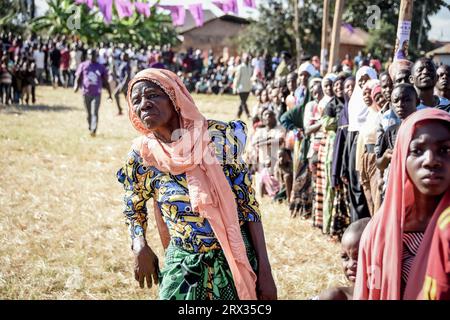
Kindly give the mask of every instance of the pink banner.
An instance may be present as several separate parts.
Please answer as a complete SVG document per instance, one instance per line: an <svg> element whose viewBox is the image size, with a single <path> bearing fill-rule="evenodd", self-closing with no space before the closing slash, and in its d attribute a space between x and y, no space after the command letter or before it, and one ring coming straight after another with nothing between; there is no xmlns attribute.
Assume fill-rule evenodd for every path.
<svg viewBox="0 0 450 320"><path fill-rule="evenodd" d="M78 4L85 4L91 9L93 8L94 4L94 0L75 0L75 3Z"/></svg>
<svg viewBox="0 0 450 320"><path fill-rule="evenodd" d="M244 0L243 2L244 6L246 6L252 8L256 8L256 5L255 0Z"/></svg>
<svg viewBox="0 0 450 320"><path fill-rule="evenodd" d="M173 24L175 26L180 26L184 25L185 19L185 10L183 5L179 6L159 6L162 8L170 11L171 13Z"/></svg>
<svg viewBox="0 0 450 320"><path fill-rule="evenodd" d="M146 16L144 17L149 17L151 14L150 8L150 4L149 3L135 2L134 4L137 12L140 14Z"/></svg>
<svg viewBox="0 0 450 320"><path fill-rule="evenodd" d="M202 4L191 4L193 5L189 5L189 9L195 21L197 27L202 26L204 22L204 17L203 8Z"/></svg>
<svg viewBox="0 0 450 320"><path fill-rule="evenodd" d="M99 9L102 13L104 18L104 20L108 25L112 20L112 0L97 0L98 5Z"/></svg>
<svg viewBox="0 0 450 320"><path fill-rule="evenodd" d="M120 19L127 17L129 17L133 15L133 5L130 1L126 0L115 0L115 5L118 15Z"/></svg>
<svg viewBox="0 0 450 320"><path fill-rule="evenodd" d="M213 1L213 3L221 9L224 13L228 13L231 12L236 14L238 13L238 9L237 0L223 0L221 1Z"/></svg>

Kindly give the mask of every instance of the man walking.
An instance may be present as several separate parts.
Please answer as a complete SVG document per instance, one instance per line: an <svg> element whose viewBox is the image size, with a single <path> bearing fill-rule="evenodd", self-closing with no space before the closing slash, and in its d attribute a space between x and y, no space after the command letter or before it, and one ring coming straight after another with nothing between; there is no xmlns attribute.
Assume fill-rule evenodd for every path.
<svg viewBox="0 0 450 320"><path fill-rule="evenodd" d="M100 104L102 85L106 87L109 95L108 100L112 100L110 87L108 81L107 69L104 66L97 62L97 52L90 48L87 53L87 58L88 60L80 64L77 70L75 80L74 91L77 92L82 83L84 103L88 114L87 118L90 132L92 137L95 137L98 123L98 113Z"/></svg>
<svg viewBox="0 0 450 320"><path fill-rule="evenodd" d="M248 109L247 102L252 86L251 80L252 74L252 69L250 65L250 57L248 54L244 54L242 58L242 63L236 68L236 72L233 85L234 92L239 94L240 100L239 111L238 109L237 117L240 118L244 110L248 118L250 118L250 114Z"/></svg>
<svg viewBox="0 0 450 320"><path fill-rule="evenodd" d="M118 115L123 115L122 109L120 103L120 95L122 92L126 100L128 85L131 78L131 68L129 60L128 54L124 52L121 55L121 63L119 67L116 71L117 86L114 92L114 96L118 110Z"/></svg>

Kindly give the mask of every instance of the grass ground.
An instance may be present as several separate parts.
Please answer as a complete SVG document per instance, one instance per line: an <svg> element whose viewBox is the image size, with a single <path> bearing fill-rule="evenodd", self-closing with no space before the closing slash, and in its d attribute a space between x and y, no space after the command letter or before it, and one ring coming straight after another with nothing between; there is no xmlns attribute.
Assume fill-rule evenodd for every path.
<svg viewBox="0 0 450 320"><path fill-rule="evenodd" d="M95 139L89 136L81 95L67 89L37 88L38 105L30 106L0 107L0 299L157 299L157 289L140 289L134 279L132 271L133 263L128 236L122 215L122 188L115 178L115 173L122 164L132 140L136 135L126 116L116 117L116 106L103 99L100 110L98 134ZM331 242L317 230L313 229L309 221L291 220L286 205L275 204L263 198L261 207L269 255L280 299L308 299L327 287L346 284L340 266L338 245ZM238 100L235 96L204 96L193 96L201 111L208 117L223 120L233 120ZM163 253L153 220L149 220L148 241L163 261Z"/></svg>

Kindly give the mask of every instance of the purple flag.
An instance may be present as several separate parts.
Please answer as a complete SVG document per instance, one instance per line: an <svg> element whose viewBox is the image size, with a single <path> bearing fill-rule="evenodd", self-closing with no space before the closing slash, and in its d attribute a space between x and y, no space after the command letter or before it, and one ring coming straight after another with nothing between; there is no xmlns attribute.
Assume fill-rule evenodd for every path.
<svg viewBox="0 0 450 320"><path fill-rule="evenodd" d="M134 4L137 12L140 14L144 15L145 17L149 17L151 14L150 8L150 4L149 3L135 2Z"/></svg>
<svg viewBox="0 0 450 320"><path fill-rule="evenodd" d="M343 23L342 26L347 29L350 33L353 33L354 31L354 29L351 24L347 23Z"/></svg>
<svg viewBox="0 0 450 320"><path fill-rule="evenodd" d="M80 4L85 4L90 8L88 9L92 9L94 5L94 0L75 0L75 3L79 5Z"/></svg>
<svg viewBox="0 0 450 320"><path fill-rule="evenodd" d="M221 9L226 13L227 13L231 12L236 14L238 13L238 9L237 0L225 0L223 1L222 2L222 7Z"/></svg>
<svg viewBox="0 0 450 320"><path fill-rule="evenodd" d="M173 24L175 26L180 26L184 25L185 19L185 10L183 5L179 6L159 6L162 8L170 11L171 13Z"/></svg>
<svg viewBox="0 0 450 320"><path fill-rule="evenodd" d="M115 5L119 18L121 19L125 17L129 17L133 15L133 5L130 1L126 0L115 0Z"/></svg>
<svg viewBox="0 0 450 320"><path fill-rule="evenodd" d="M255 0L244 0L244 6L246 6L252 8L256 8Z"/></svg>
<svg viewBox="0 0 450 320"><path fill-rule="evenodd" d="M195 21L197 27L202 26L204 22L204 17L203 8L202 4L191 4L193 5L189 5L189 9Z"/></svg>
<svg viewBox="0 0 450 320"><path fill-rule="evenodd" d="M99 9L102 13L104 18L104 20L108 25L112 20L112 0L97 0L98 5Z"/></svg>

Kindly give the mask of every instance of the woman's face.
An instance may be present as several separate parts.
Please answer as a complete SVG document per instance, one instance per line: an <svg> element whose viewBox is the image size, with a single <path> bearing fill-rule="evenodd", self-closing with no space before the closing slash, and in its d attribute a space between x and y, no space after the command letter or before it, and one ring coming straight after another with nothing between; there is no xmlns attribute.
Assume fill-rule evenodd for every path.
<svg viewBox="0 0 450 320"><path fill-rule="evenodd" d="M133 85L131 96L131 101L136 114L147 129L152 130L162 127L168 124L170 120L177 116L177 114L170 99L164 91L157 85L148 81L140 81Z"/></svg>
<svg viewBox="0 0 450 320"><path fill-rule="evenodd" d="M344 84L343 80L339 79L338 81L337 79L333 85L333 90L335 94L338 98L343 98L344 94Z"/></svg>
<svg viewBox="0 0 450 320"><path fill-rule="evenodd" d="M407 172L411 180L415 187L421 194L429 196L439 196L446 192L450 186L450 127L448 122L432 120L421 124L416 128L413 138L409 146L409 151L406 163Z"/></svg>
<svg viewBox="0 0 450 320"><path fill-rule="evenodd" d="M358 84L361 89L362 89L366 82L370 79L369 75L365 74L363 76L362 75L358 81Z"/></svg>
<svg viewBox="0 0 450 320"><path fill-rule="evenodd" d="M344 94L349 98L350 98L353 92L355 85L355 81L353 80L347 80L346 82L345 80L344 90Z"/></svg>
<svg viewBox="0 0 450 320"><path fill-rule="evenodd" d="M367 106L371 106L372 104L371 90L370 88L366 88L365 90L364 88L363 95L363 100L366 105Z"/></svg>
<svg viewBox="0 0 450 320"><path fill-rule="evenodd" d="M296 76L292 75L288 75L287 80L287 86L288 90L292 93L296 90L297 86L297 80Z"/></svg>
<svg viewBox="0 0 450 320"><path fill-rule="evenodd" d="M261 103L265 103L269 101L269 97L268 92L267 90L263 90L261 93L261 97L260 99Z"/></svg>
<svg viewBox="0 0 450 320"><path fill-rule="evenodd" d="M333 84L331 80L327 79L323 81L323 90L324 94L328 96L332 96L334 95L333 90Z"/></svg>
<svg viewBox="0 0 450 320"><path fill-rule="evenodd" d="M323 91L320 83L318 83L314 85L312 89L312 96L315 101L318 102L323 98Z"/></svg>
<svg viewBox="0 0 450 320"><path fill-rule="evenodd" d="M308 83L308 78L309 80L310 74L308 72L304 71L299 74L299 81L302 86L306 87Z"/></svg>
<svg viewBox="0 0 450 320"><path fill-rule="evenodd" d="M378 93L374 96L375 100L376 103L379 109L381 109L386 103L386 101L383 94L381 93L382 92Z"/></svg>

